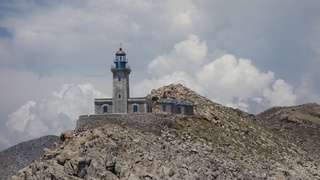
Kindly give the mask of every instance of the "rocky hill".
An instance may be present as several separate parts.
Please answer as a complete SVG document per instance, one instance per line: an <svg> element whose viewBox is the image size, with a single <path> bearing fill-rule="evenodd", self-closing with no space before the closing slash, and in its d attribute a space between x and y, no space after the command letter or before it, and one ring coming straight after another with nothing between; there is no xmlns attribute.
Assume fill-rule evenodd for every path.
<svg viewBox="0 0 320 180"><path fill-rule="evenodd" d="M12 176L16 174L22 168L32 163L37 159L38 159L44 155L43 148L48 148L52 147L53 143L60 140L58 136L43 136L43 137L28 141L20 143L0 152L0 179L8 179Z"/></svg>
<svg viewBox="0 0 320 180"><path fill-rule="evenodd" d="M265 127L269 131L279 138L284 139L289 142L294 144L302 149L313 159L320 165L320 116L320 106L314 103L310 104L306 104L297 106L285 107L277 107L271 108L263 112L258 115L264 121L261 121L261 126Z"/></svg>
<svg viewBox="0 0 320 180"><path fill-rule="evenodd" d="M189 89L179 84L166 86L153 91L148 97L153 99L162 98L174 98L180 101L187 101L193 103L195 115L191 116L170 115L172 125L162 129L160 134L144 129L132 128L122 124L108 124L84 131L69 131L63 132L59 141L54 148L45 150L45 156L21 170L13 179L143 179L320 179L319 161L315 160L317 151L319 147L316 143L311 149L306 149L309 141L298 143L291 137L298 136L305 140L309 137L299 131L289 130L295 126L282 126L283 121L291 125L292 117L298 117L294 114L288 118L281 119L282 115L278 109L271 109L257 116L224 106L211 101ZM306 117L317 117L318 109L314 109L307 113L299 113L299 126L304 127L307 134L309 128L315 128L310 135L319 137L319 131L315 118L309 121ZM273 122L279 122L279 126L269 126ZM155 107L153 112L158 112ZM145 121L137 120L137 123ZM144 118L139 116L135 117Z"/></svg>

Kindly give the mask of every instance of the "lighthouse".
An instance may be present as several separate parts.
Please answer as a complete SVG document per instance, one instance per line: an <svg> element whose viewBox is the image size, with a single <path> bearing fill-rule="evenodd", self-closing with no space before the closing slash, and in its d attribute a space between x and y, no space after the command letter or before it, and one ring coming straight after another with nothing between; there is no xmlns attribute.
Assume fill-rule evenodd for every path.
<svg viewBox="0 0 320 180"><path fill-rule="evenodd" d="M112 98L103 98L95 99L94 103L95 109L95 114L116 114L139 113L152 113L152 100L145 97L130 97L129 84L129 77L131 70L128 64L128 60L125 53L121 46L117 52L116 50L115 57L112 63L114 63L111 68L113 85L112 90Z"/></svg>
<svg viewBox="0 0 320 180"><path fill-rule="evenodd" d="M152 107L154 103L152 100L146 97L130 97L129 84L129 77L131 70L128 64L128 60L125 53L121 46L118 51L116 51L114 60L111 68L113 85L112 94L112 98L99 98L94 100L95 114L101 115L106 114L113 114L144 113L152 113ZM166 99L160 98L155 102L155 106L159 109L158 113L171 114L193 115L193 106L188 102L182 101L178 101L174 99Z"/></svg>
<svg viewBox="0 0 320 180"><path fill-rule="evenodd" d="M128 99L130 98L129 87L129 75L131 71L127 64L128 62L126 57L126 53L123 51L121 47L120 47L118 51L115 53L114 66L110 69L113 74L113 113L128 113Z"/></svg>

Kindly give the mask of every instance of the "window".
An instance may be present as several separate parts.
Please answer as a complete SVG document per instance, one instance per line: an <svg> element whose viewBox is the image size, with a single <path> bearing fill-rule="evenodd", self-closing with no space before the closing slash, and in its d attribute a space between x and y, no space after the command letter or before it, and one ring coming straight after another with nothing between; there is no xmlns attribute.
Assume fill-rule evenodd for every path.
<svg viewBox="0 0 320 180"><path fill-rule="evenodd" d="M189 114L189 107L187 106L185 106L185 114Z"/></svg>
<svg viewBox="0 0 320 180"><path fill-rule="evenodd" d="M103 111L103 114L107 114L108 112L108 106L106 105L102 107Z"/></svg>
<svg viewBox="0 0 320 180"><path fill-rule="evenodd" d="M118 81L121 82L121 77L120 78L119 76Z"/></svg>
<svg viewBox="0 0 320 180"><path fill-rule="evenodd" d="M121 100L122 98L121 93L119 93L118 96L118 100Z"/></svg>
<svg viewBox="0 0 320 180"><path fill-rule="evenodd" d="M137 113L138 111L138 104L137 106L136 104L132 106L132 109L133 113Z"/></svg>
<svg viewBox="0 0 320 180"><path fill-rule="evenodd" d="M181 107L178 107L177 112L177 114L181 114Z"/></svg>
<svg viewBox="0 0 320 180"><path fill-rule="evenodd" d="M166 112L166 105L163 105L163 112Z"/></svg>

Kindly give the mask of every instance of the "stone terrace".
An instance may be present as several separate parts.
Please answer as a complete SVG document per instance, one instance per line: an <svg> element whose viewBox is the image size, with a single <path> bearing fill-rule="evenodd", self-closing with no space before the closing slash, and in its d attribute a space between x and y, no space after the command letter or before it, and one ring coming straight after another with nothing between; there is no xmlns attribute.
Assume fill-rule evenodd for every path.
<svg viewBox="0 0 320 180"><path fill-rule="evenodd" d="M135 129L140 130L158 135L160 135L162 130L167 126L167 127L171 127L172 123L172 118L170 115L158 114L146 113L142 113L144 114L113 114L91 115L84 115L80 116L76 126L75 131L82 132L80 131L85 131L89 129L93 129L108 124L116 124L120 125L124 127L129 127Z"/></svg>

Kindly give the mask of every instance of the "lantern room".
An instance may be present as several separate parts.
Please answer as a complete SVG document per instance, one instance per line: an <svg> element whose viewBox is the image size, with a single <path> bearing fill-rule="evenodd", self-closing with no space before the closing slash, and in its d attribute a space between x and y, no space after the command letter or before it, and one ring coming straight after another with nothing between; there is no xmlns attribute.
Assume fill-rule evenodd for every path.
<svg viewBox="0 0 320 180"><path fill-rule="evenodd" d="M117 68L127 68L126 65L127 64L126 53L122 50L121 46L117 52L116 51L115 58L114 62L116 67Z"/></svg>

